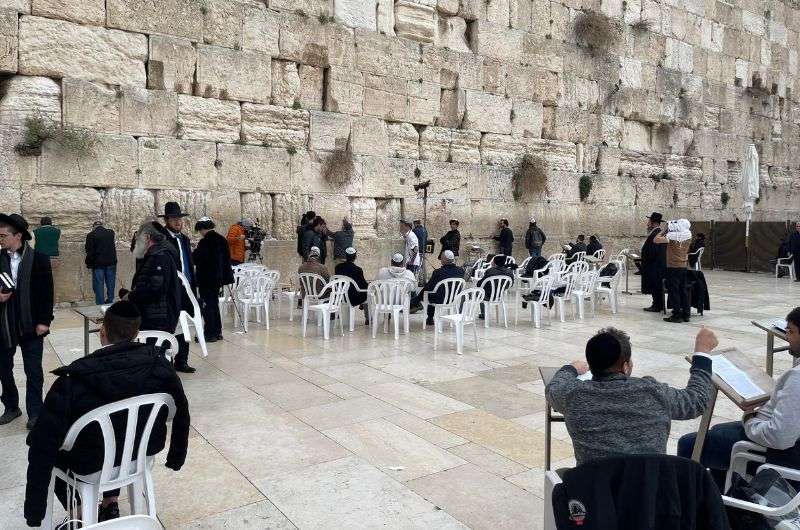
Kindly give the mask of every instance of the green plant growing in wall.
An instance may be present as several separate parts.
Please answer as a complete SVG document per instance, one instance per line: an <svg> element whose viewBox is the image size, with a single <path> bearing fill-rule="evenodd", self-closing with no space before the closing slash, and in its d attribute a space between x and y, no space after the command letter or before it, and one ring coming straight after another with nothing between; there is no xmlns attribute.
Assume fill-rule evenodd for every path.
<svg viewBox="0 0 800 530"><path fill-rule="evenodd" d="M720 196L720 198L723 208L726 208L730 200L730 196L727 192L723 191Z"/></svg>
<svg viewBox="0 0 800 530"><path fill-rule="evenodd" d="M547 162L543 157L527 154L523 158L519 166L515 168L512 176L513 188L513 195L515 200L520 200L526 197L534 196L547 192L549 169Z"/></svg>
<svg viewBox="0 0 800 530"><path fill-rule="evenodd" d="M584 12L578 16L574 24L574 33L578 43L586 47L592 54L602 51L606 51L615 45L620 38L621 30L621 26L619 22L609 17L604 14L593 10L589 10Z"/></svg>
<svg viewBox="0 0 800 530"><path fill-rule="evenodd" d="M93 150L96 140L93 134L86 130L66 128L38 114L34 114L25 120L25 134L22 142L15 147L15 151L23 156L37 156L41 154L41 148L46 141L52 141L79 157L87 155Z"/></svg>
<svg viewBox="0 0 800 530"><path fill-rule="evenodd" d="M585 174L580 177L579 184L579 193L581 202L585 202L588 198L591 192L593 184L592 178L588 175Z"/></svg>

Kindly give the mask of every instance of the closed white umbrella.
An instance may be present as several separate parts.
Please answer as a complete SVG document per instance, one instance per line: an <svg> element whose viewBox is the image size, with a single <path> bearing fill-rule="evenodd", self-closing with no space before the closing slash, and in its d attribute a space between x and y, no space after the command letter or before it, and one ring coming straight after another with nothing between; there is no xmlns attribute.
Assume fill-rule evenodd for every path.
<svg viewBox="0 0 800 530"><path fill-rule="evenodd" d="M746 270L750 271L750 257L749 246L750 224L756 201L759 196L760 185L759 170L759 158L755 145L749 144L744 162L742 180L743 207L746 218L746 236L745 241L747 257L747 265Z"/></svg>

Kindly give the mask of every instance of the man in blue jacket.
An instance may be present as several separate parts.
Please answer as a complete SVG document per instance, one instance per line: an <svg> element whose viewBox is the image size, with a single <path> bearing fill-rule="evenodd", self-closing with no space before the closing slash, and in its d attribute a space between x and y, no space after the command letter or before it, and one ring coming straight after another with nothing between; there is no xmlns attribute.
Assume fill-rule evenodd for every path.
<svg viewBox="0 0 800 530"><path fill-rule="evenodd" d="M430 278L424 287L417 295L413 296L411 301L412 313L419 311L422 307L421 303L424 293L428 291L428 302L431 304L438 304L443 302L444 296L443 289L435 290L435 288L439 282L446 279L455 278L463 279L465 273L463 268L459 267L454 263L455 257L452 251L447 250L441 253L440 261L443 265L439 268L434 270ZM433 325L434 305L428 305L426 325Z"/></svg>

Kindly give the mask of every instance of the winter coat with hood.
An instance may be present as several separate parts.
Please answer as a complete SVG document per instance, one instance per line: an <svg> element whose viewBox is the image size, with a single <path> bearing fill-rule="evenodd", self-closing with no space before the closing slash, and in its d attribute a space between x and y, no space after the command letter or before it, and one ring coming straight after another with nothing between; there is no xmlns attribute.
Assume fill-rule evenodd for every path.
<svg viewBox="0 0 800 530"><path fill-rule="evenodd" d="M346 255L345 250L349 247L353 246L354 235L354 231L351 223L344 221L342 230L338 231L333 234L333 241L334 259L346 259Z"/></svg>
<svg viewBox="0 0 800 530"><path fill-rule="evenodd" d="M165 241L156 244L149 249L142 260L133 278L128 299L136 305L142 317L140 329L145 330L156 330L173 333L177 326L181 309L181 297L184 290L178 279L176 265L180 260L173 245Z"/></svg>
<svg viewBox="0 0 800 530"><path fill-rule="evenodd" d="M89 474L101 470L104 454L104 441L97 423L85 427L69 452L59 451L66 435L73 423L83 415L101 406L132 397L154 393L167 393L175 400L176 413L173 419L166 465L169 469L180 470L186 459L190 421L187 398L175 370L157 348L152 345L128 342L121 342L100 349L91 354L53 372L57 378L47 394L42 411L28 437L29 453L24 514L29 525L38 526L44 517L51 474L53 466L80 474ZM148 444L147 455L153 455L164 449L167 435L166 409L162 409L153 428ZM117 441L115 463L120 463L127 419L118 415L111 419ZM150 410L142 408L137 426L137 447Z"/></svg>

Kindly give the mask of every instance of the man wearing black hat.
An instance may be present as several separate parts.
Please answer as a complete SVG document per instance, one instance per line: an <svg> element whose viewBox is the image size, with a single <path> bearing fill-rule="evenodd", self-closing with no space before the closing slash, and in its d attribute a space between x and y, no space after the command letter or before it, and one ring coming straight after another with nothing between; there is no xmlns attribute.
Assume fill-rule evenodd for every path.
<svg viewBox="0 0 800 530"><path fill-rule="evenodd" d="M439 257L441 257L441 252L448 250L452 251L455 257L459 256L461 236L459 229L459 221L456 219L451 219L449 222L450 229L444 236L440 238L441 250Z"/></svg>
<svg viewBox="0 0 800 530"><path fill-rule="evenodd" d="M641 250L641 277L642 293L652 295L652 303L650 307L643 309L648 312L660 312L664 309L663 281L666 271L666 246L654 243L654 239L660 234L663 218L661 213L653 212L648 218L647 226L649 234Z"/></svg>
<svg viewBox="0 0 800 530"><path fill-rule="evenodd" d="M650 377L631 377L633 366L630 340L627 334L615 328L604 328L586 343L586 361L576 361L561 368L545 388L546 396L553 409L564 414L566 426L572 440L578 465L592 460L623 454L665 454L672 420L688 420L701 416L706 408L713 389L711 381L711 359L707 354L717 346L717 339L711 330L702 327L697 335L689 380L685 389L673 388ZM591 369L592 380L581 381L578 377L585 374Z"/></svg>
<svg viewBox="0 0 800 530"><path fill-rule="evenodd" d="M166 202L164 214L159 216L164 219L166 240L177 250L179 260L176 264L178 270L182 272L189 282L193 293L197 293L191 246L189 238L183 233L184 219L188 214L181 211L180 205L176 202ZM182 333L175 335L179 342L179 351L175 358L175 369L180 372L191 373L195 372L194 368L188 365L189 344ZM180 309L193 316L193 307L188 294L179 281L181 300L181 305Z"/></svg>
<svg viewBox="0 0 800 530"><path fill-rule="evenodd" d="M110 403L146 394L167 393L173 398L176 408L170 431L170 443L165 466L176 471L184 464L187 454L190 419L187 400L180 381L170 363L154 345L133 342L139 331L141 317L134 303L121 300L107 308L99 334L102 347L91 354L53 371L57 378L48 392L41 415L28 438L29 450L24 515L29 526L39 526L45 514L52 468L79 474L91 474L99 471L103 463L104 453L100 430L85 428L68 453L59 450L70 427L82 415ZM147 451L147 455L154 455L165 448L167 435L166 413L163 409L152 428ZM98 510L99 522L120 516L117 502L118 490L104 492L101 506L83 506L82 510ZM117 437L116 462L121 458L123 447L120 441L124 435L127 418L122 415L112 415L111 422ZM56 497L67 507L66 484L58 479L55 484ZM146 422L140 419L137 426L137 440L144 430Z"/></svg>
<svg viewBox="0 0 800 530"><path fill-rule="evenodd" d="M49 257L34 250L28 243L31 239L28 222L18 214L0 215L0 272L10 277L14 287L0 289L0 383L2 390L1 400L5 410L0 419L0 425L8 423L21 415L19 407L19 397L13 374L13 358L18 345L21 350L26 381L26 409L28 416L27 429L33 428L42 407L43 378L42 361L44 336L48 335L53 316L54 295L52 274Z"/></svg>

